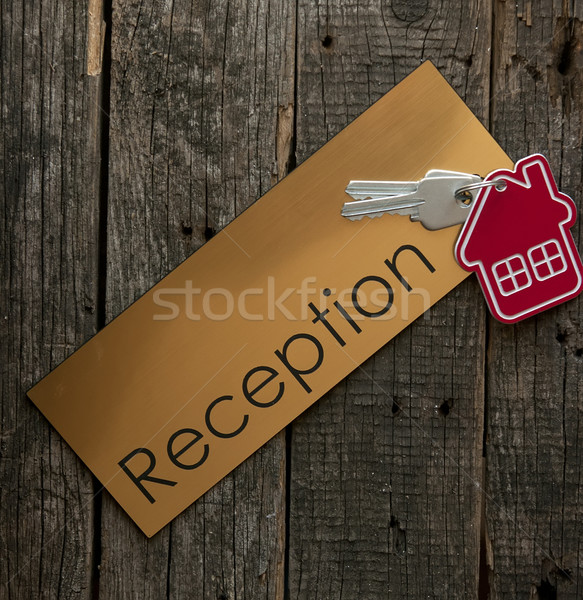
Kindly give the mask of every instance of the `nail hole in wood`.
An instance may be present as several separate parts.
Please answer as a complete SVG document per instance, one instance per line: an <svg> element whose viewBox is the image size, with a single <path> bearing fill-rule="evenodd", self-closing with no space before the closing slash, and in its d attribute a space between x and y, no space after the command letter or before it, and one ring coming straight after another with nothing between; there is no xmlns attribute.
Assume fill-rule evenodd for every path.
<svg viewBox="0 0 583 600"><path fill-rule="evenodd" d="M546 580L541 582L540 586L536 586L538 600L557 600L557 590L555 586L550 583Z"/></svg>
<svg viewBox="0 0 583 600"><path fill-rule="evenodd" d="M207 226L205 229L205 237L206 241L210 241L209 240L216 235L216 231L211 226Z"/></svg>
<svg viewBox="0 0 583 600"><path fill-rule="evenodd" d="M330 35L326 35L322 41L322 46L327 49L331 47L333 43L333 39Z"/></svg>
<svg viewBox="0 0 583 600"><path fill-rule="evenodd" d="M439 408L439 412L444 416L448 416L450 412L451 408L450 400L446 400L441 404Z"/></svg>

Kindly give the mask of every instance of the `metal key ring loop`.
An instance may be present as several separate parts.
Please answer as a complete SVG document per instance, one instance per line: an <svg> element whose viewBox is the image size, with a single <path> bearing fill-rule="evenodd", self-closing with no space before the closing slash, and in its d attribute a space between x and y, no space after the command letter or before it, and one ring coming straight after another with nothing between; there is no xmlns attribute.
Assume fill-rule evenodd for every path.
<svg viewBox="0 0 583 600"><path fill-rule="evenodd" d="M482 182L470 184L463 186L457 190L456 189L455 196L458 197L466 193L470 193L474 190L492 186L496 186L495 187L497 191L504 191L507 185L506 181L499 179L495 180L483 181Z"/></svg>

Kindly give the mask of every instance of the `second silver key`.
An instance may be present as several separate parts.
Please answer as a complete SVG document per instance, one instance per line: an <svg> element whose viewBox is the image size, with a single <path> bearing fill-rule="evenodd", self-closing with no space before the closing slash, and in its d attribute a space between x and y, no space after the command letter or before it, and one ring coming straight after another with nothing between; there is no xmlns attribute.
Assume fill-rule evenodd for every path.
<svg viewBox="0 0 583 600"><path fill-rule="evenodd" d="M415 191L411 190L413 182L405 182L410 186L405 193L397 194L389 193L386 197L380 196L380 190L370 199L345 203L341 215L351 219L359 219L366 216L371 217L387 214L398 214L410 216L411 220L421 222L423 226L430 230L436 230L463 223L469 214L469 202L463 202L456 197L456 192L462 187L480 182L481 177L462 173L453 173L446 175L440 170L440 175L436 176L431 173L417 183ZM396 182L391 182L391 187L386 189L394 190Z"/></svg>

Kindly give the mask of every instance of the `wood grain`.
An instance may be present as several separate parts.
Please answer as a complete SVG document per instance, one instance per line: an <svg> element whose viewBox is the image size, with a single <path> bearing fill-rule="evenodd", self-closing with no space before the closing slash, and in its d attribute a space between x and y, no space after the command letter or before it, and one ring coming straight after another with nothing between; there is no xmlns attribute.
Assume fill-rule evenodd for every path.
<svg viewBox="0 0 583 600"><path fill-rule="evenodd" d="M2 399L0 415L0 598L11 598L407 598L572 599L581 598L583 449L581 438L583 361L581 299L513 327L488 319L475 281L468 281L346 379L287 430L273 440L154 538L147 540L106 493L94 504L92 476L25 397L26 390L94 333L105 315L110 320L424 60L431 59L514 159L532 152L547 153L561 187L582 209L582 8L579 2L529 0L458 3L433 0L298 1L252 0L248 3L135 0L113 2L112 61L102 60L103 14L112 4L11 0L0 7L0 192L3 220L0 311ZM98 106L111 94L110 138L101 135L104 117ZM480 493L484 408L486 421L485 492ZM99 271L99 250L106 237L107 270ZM480 545L481 510L485 503L486 529ZM583 249L582 228L575 227L576 243Z"/></svg>
<svg viewBox="0 0 583 600"><path fill-rule="evenodd" d="M489 550L491 599L579 599L583 592L581 581L583 518L581 501L582 465L581 423L583 404L580 388L583 374L582 364L581 303L578 299L513 327L503 326L493 321L489 324L487 450L487 489L493 500L487 504L487 527L491 543ZM582 6L547 2L509 3L496 1L496 33L492 117L493 133L514 159L539 151L548 157L561 190L572 196L581 211L582 172L581 163L582 122L581 77ZM577 246L581 248L581 229L579 224L574 231Z"/></svg>
<svg viewBox="0 0 583 600"><path fill-rule="evenodd" d="M293 2L256 0L248 3L212 2L114 2L113 21L110 152L110 188L108 230L107 316L111 319L216 233L286 173L290 154L293 97L295 8ZM232 598L241 593L250 598L282 598L283 586L285 503L285 437L279 435L150 541L146 538L108 495L104 496L100 598L159 598L163 597Z"/></svg>
<svg viewBox="0 0 583 600"><path fill-rule="evenodd" d="M100 78L87 76L88 14L84 7L47 0L40 2L3 2L0 11L0 60L1 68L0 109L0 197L2 205L0 329L1 333L2 405L0 415L0 598L90 598L92 593L93 489L91 474L25 396L27 390L96 331L98 294L98 244L100 157Z"/></svg>
<svg viewBox="0 0 583 600"><path fill-rule="evenodd" d="M363 598L400 597L473 598L478 593L480 547L479 540L481 494L475 485L481 480L485 314L474 282L466 282L368 361L292 425L290 509L290 598ZM431 57L478 116L487 121L490 24L487 6L465 6L461 10L435 2L361 2L352 5L341 2L309 3L300 0L298 19L297 162L301 162L425 59Z"/></svg>

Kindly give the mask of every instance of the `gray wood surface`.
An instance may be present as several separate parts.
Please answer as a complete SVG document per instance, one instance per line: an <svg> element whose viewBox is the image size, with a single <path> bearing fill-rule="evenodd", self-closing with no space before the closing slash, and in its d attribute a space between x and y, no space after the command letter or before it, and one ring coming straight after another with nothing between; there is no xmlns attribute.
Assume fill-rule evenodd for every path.
<svg viewBox="0 0 583 600"><path fill-rule="evenodd" d="M101 77L87 74L88 42L88 10L50 0L41 2L3 2L0 8L0 60L2 64L0 90L0 196L2 205L0 321L0 363L2 382L2 400L0 414L0 598L90 598L92 594L94 518L92 475L25 396L27 389L97 331L98 255L101 115L99 109Z"/></svg>
<svg viewBox="0 0 583 600"><path fill-rule="evenodd" d="M466 281L158 534L148 541L107 493L101 493L84 466L24 395L29 387L422 62L430 58L513 158L537 151L547 153L562 188L582 207L582 8L578 3L547 0L447 2L416 0L195 2L150 0L69 2L11 0L0 5L0 66L2 242L0 314L2 387L0 418L0 598L302 599L439 598L558 600L582 598L583 478L581 300L577 300L516 326L502 326L488 317L475 280ZM103 37L102 17L107 20L112 43Z"/></svg>
<svg viewBox="0 0 583 600"><path fill-rule="evenodd" d="M247 3L115 2L113 9L109 203L108 222L107 317L114 317L258 198L285 174L290 150L290 107L293 101L295 9L288 1L255 0ZM285 434L280 434L151 540L147 540L112 499L105 493L103 507L100 589L104 598L159 598L164 597L233 598L239 593L251 598L279 598L283 595L285 536Z"/></svg>
<svg viewBox="0 0 583 600"><path fill-rule="evenodd" d="M290 512L290 597L295 598L427 598L474 597L478 589L480 548L479 543L481 496L475 484L481 481L485 312L474 281L467 281L375 355L292 425ZM316 3L299 1L297 162L306 158L426 58L431 58L479 117L486 122L489 75L490 16L485 7L464 8L454 21L439 2L387 4L373 0L348 7L341 1Z"/></svg>
<svg viewBox="0 0 583 600"><path fill-rule="evenodd" d="M582 300L578 299L509 329L491 319L489 325L490 343L487 366L487 490L493 499L487 505L487 526L490 538L488 548L491 597L497 599L577 599L583 596L582 568L583 508L581 501L583 441L581 427L583 400L581 385L583 378L581 318ZM581 212L582 170L581 160L582 122L582 62L580 50L582 6L555 3L528 2L515 7L507 3L497 3L494 16L496 27L491 114L494 135L513 159L540 151L548 157L561 189L573 197ZM579 223L573 232L581 249L581 228ZM515 10L523 15L517 20Z"/></svg>

